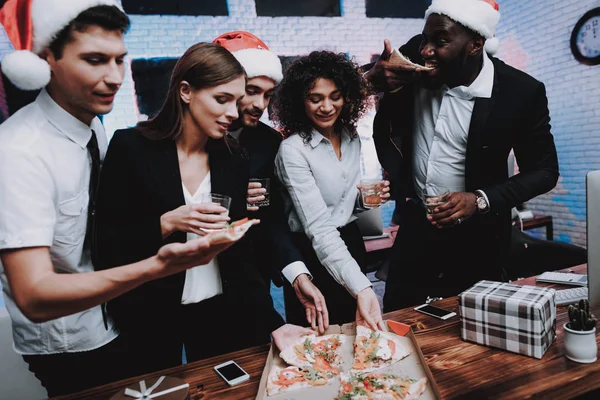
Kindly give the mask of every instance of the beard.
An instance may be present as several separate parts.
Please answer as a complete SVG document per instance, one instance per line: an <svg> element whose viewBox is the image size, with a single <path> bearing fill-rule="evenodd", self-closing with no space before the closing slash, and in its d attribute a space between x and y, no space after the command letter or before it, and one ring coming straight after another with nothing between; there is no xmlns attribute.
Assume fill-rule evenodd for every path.
<svg viewBox="0 0 600 400"><path fill-rule="evenodd" d="M252 127L257 127L259 120L263 113L263 111L255 108L250 108L252 109L240 110L238 111L241 116L240 121L243 126Z"/></svg>
<svg viewBox="0 0 600 400"><path fill-rule="evenodd" d="M433 77L425 75L419 79L419 83L424 87L431 90L438 89L444 84L450 87L457 86L457 82L460 82L466 64L467 54L466 45L455 57L439 64L439 73Z"/></svg>

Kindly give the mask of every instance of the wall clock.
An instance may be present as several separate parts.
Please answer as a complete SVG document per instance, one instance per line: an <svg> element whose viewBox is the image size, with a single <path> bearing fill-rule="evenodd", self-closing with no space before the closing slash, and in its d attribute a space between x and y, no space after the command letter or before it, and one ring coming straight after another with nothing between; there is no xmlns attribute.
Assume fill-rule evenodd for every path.
<svg viewBox="0 0 600 400"><path fill-rule="evenodd" d="M571 50L575 58L580 62L587 65L596 65L600 64L600 6L585 13L576 24L572 32L570 42Z"/></svg>

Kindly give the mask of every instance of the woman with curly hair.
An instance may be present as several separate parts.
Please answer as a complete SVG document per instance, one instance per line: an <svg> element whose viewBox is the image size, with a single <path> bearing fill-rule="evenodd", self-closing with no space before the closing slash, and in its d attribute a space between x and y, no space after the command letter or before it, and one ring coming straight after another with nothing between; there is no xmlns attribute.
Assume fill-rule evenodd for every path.
<svg viewBox="0 0 600 400"><path fill-rule="evenodd" d="M363 240L355 220L355 214L363 209L357 188L360 178L360 142L356 130L357 121L366 108L367 94L366 84L354 63L348 60L345 55L324 51L315 51L293 63L287 71L274 100L273 117L286 137L280 147L276 160L276 173L286 189L284 196L289 223L296 243L302 252L315 284L323 292L329 312L329 321L334 324L350 322L354 319L375 329L383 327L379 304L368 278L360 271L366 254ZM304 308L287 286L284 290L287 320L300 325L306 320ZM389 196L387 184L381 200L386 201Z"/></svg>

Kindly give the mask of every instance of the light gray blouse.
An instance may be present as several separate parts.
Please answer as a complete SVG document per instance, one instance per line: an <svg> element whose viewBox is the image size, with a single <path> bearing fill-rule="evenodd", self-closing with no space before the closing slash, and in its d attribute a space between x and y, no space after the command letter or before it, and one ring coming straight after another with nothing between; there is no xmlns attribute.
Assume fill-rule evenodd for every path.
<svg viewBox="0 0 600 400"><path fill-rule="evenodd" d="M357 136L353 140L345 130L341 137L341 160L338 160L331 142L317 131L313 129L311 141L306 145L301 135L293 135L282 142L275 163L276 173L285 188L283 195L291 231L296 232L304 232L311 241L319 260L337 282L341 284L354 296L371 284L349 252L337 229L356 219L355 213L362 210L359 204L359 192L356 186L360 180L360 140Z"/></svg>

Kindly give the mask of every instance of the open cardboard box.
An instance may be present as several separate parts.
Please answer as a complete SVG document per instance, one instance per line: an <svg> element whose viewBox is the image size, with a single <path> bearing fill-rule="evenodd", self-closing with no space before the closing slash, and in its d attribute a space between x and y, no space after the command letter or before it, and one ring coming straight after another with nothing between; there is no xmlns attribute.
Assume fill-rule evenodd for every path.
<svg viewBox="0 0 600 400"><path fill-rule="evenodd" d="M411 354L407 357L393 365L373 372L378 374L383 373L395 374L415 379L426 377L428 381L428 388L418 400L426 400L441 399L441 395L431 372L426 362L410 326L391 320L386 320L387 331L397 334L411 350ZM340 384L340 377L333 378L327 386L307 388L279 394L272 396L266 396L266 386L268 375L273 365L286 366L285 362L279 357L272 344L263 370L258 393L256 399L281 400L300 400L335 399L338 395ZM355 322L346 324L331 326L324 334L344 334L351 337L343 344L343 372L349 372L353 361L353 347L356 330Z"/></svg>

